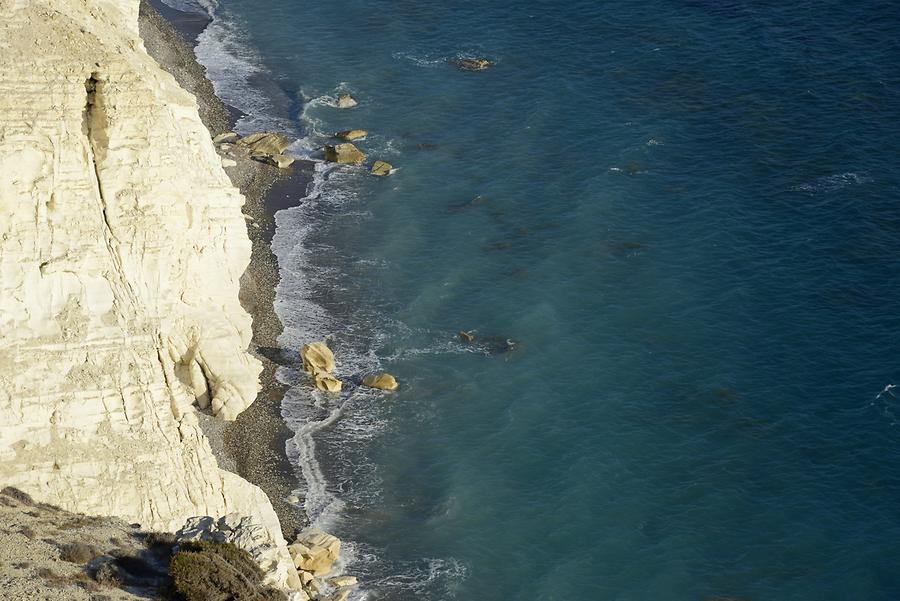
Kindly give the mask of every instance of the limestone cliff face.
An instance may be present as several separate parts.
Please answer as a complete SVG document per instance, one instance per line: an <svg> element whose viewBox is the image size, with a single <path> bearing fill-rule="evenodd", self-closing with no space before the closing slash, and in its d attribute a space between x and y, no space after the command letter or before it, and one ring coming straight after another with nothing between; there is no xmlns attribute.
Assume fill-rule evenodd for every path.
<svg viewBox="0 0 900 601"><path fill-rule="evenodd" d="M120 516L149 528L177 530L189 516L235 513L255 518L283 545L277 519L262 491L219 467L198 425L194 404L224 419L232 419L256 398L260 365L246 350L251 336L251 321L238 302L238 282L249 261L250 245L240 208L244 200L230 183L197 112L196 101L146 54L137 33L138 0L0 0L0 167L0 481L69 510Z"/></svg>

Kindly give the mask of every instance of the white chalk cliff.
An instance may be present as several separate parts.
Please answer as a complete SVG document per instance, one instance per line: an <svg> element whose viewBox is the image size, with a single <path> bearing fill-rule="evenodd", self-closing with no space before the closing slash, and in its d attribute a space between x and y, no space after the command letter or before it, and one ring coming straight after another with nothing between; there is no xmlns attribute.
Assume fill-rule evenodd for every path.
<svg viewBox="0 0 900 601"><path fill-rule="evenodd" d="M272 506L260 489L219 467L196 419L197 406L223 419L232 419L256 398L260 363L247 353L252 323L238 301L239 279L249 262L250 244L241 210L243 198L228 180L191 97L145 53L137 28L138 0L0 0L0 235L0 485L19 487L39 499L77 512L119 516L150 529L177 531L190 516L240 514L263 526L277 547L278 580L287 580L290 561Z"/></svg>

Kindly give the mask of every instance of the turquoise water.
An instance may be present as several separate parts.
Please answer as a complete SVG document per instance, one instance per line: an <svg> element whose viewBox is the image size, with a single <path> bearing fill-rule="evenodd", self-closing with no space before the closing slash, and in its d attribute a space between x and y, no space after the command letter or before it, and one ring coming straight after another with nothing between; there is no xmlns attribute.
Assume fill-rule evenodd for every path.
<svg viewBox="0 0 900 601"><path fill-rule="evenodd" d="M742 600L891 600L900 598L900 392L897 359L900 237L900 59L898 10L888 3L710 1L459 3L426 1L390 3L223 0L197 50L228 101L249 113L238 128L280 127L300 138L292 151L316 160L332 131L360 127L372 133L359 147L399 168L389 179L370 178L363 169L319 165L310 195L279 215L274 245L283 269L277 309L287 328L281 342L287 349L327 335L348 386L339 397L312 393L294 366L280 376L296 385L285 400L285 415L299 434L289 446L312 519L347 540L346 570L362 580L357 598L377 599ZM395 395L374 394L355 387L365 372L390 370L403 385ZM485 56L497 63L485 73L462 73L450 63L457 56ZM350 111L331 106L339 92L351 92L361 104ZM459 330L477 330L474 346L458 340ZM516 341L509 353L498 341Z"/></svg>

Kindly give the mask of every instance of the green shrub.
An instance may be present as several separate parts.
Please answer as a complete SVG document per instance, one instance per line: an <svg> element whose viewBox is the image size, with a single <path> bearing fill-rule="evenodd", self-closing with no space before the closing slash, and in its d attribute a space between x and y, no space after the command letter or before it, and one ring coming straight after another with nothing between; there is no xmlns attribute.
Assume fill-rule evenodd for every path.
<svg viewBox="0 0 900 601"><path fill-rule="evenodd" d="M171 560L170 573L177 591L187 601L286 601L286 595L280 591L270 589L262 585L263 572L247 552L230 543L201 542L184 544Z"/></svg>

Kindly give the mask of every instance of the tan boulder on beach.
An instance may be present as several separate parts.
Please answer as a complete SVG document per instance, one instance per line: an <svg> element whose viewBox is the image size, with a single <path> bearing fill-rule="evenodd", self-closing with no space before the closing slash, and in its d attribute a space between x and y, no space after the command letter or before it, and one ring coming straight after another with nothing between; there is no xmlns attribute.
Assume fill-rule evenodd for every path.
<svg viewBox="0 0 900 601"><path fill-rule="evenodd" d="M386 373L374 374L367 376L363 379L362 384L367 387L390 391L396 390L399 386L399 385L394 376Z"/></svg>
<svg viewBox="0 0 900 601"><path fill-rule="evenodd" d="M289 138L281 134L272 132L258 132L247 136L238 140L235 144L248 148L251 152L256 154L277 155L283 154L290 144Z"/></svg>
<svg viewBox="0 0 900 601"><path fill-rule="evenodd" d="M365 161L365 155L354 145L348 142L335 145L325 145L325 157L327 161L345 164L359 164Z"/></svg>

